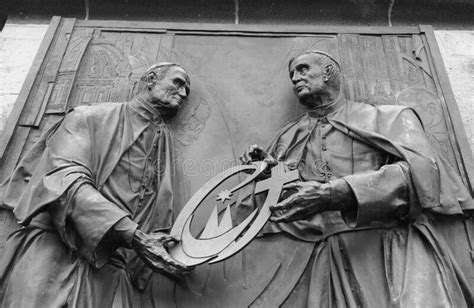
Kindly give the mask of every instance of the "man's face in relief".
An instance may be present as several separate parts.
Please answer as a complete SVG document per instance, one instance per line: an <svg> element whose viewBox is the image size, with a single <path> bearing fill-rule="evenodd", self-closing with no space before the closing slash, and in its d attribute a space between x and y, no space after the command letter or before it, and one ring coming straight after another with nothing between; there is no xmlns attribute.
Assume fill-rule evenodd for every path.
<svg viewBox="0 0 474 308"><path fill-rule="evenodd" d="M324 76L323 66L315 61L315 55L311 54L303 54L295 59L291 64L289 70L290 78L293 84L293 89L296 96L300 99L301 103L305 104L305 101L309 98L318 96L326 86L323 78Z"/></svg>
<svg viewBox="0 0 474 308"><path fill-rule="evenodd" d="M190 87L189 78L186 72L181 67L173 66L168 71L164 77L156 82L150 93L153 105L164 114L175 114L180 108L186 99L190 91Z"/></svg>

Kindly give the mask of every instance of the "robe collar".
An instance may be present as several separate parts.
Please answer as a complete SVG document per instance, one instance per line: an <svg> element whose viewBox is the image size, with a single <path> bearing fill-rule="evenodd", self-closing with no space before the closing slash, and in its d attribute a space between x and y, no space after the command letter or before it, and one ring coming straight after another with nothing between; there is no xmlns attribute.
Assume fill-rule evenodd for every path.
<svg viewBox="0 0 474 308"><path fill-rule="evenodd" d="M322 106L320 106L314 109L307 110L307 115L311 118L323 118L338 111L345 104L345 100L344 100L342 95L340 95L337 99L330 103Z"/></svg>
<svg viewBox="0 0 474 308"><path fill-rule="evenodd" d="M153 123L159 124L163 122L163 118L159 111L154 108L150 103L139 97L134 97L129 104L132 109L148 121L155 122Z"/></svg>

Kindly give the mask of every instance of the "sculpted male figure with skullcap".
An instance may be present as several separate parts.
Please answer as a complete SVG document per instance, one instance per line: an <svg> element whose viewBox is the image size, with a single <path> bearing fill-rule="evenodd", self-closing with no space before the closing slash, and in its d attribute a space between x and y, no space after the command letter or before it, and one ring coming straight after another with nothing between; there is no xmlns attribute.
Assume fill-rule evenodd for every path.
<svg viewBox="0 0 474 308"><path fill-rule="evenodd" d="M283 307L466 307L473 304L469 285L452 256L446 243L430 222L432 214L457 215L474 208L470 195L450 165L434 151L426 137L417 114L410 108L402 106L378 106L348 101L343 97L341 88L341 67L333 57L320 51L307 51L289 61L289 74L295 94L307 110L305 114L283 127L276 135L267 150L257 145L251 146L241 158L246 163L253 160L279 161L300 172L301 181L285 185L283 199L271 208L273 214L261 237L267 243L265 248L277 252L283 235L285 248L301 242L314 242L298 253L311 255L302 271L286 274L286 281L295 281L293 285L283 284L288 292L280 301L272 303ZM240 204L243 214L256 205L252 199ZM252 268L264 268L261 260L248 256ZM254 244L252 254L258 255L258 245ZM298 256L286 256L289 262ZM260 299L272 301L277 296Z"/></svg>

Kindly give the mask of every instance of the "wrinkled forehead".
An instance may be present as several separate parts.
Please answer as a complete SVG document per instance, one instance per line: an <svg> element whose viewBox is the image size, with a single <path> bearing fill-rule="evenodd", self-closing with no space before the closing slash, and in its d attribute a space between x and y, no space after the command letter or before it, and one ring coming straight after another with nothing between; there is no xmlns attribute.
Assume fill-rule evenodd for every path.
<svg viewBox="0 0 474 308"><path fill-rule="evenodd" d="M184 79L189 85L190 83L190 79L187 73L182 67L178 66L172 66L168 71L167 75L169 76L173 75L174 76L178 76Z"/></svg>
<svg viewBox="0 0 474 308"><path fill-rule="evenodd" d="M289 69L290 72L294 70L295 68L296 67L301 64L306 64L310 65L319 64L316 60L317 60L317 56L315 54L309 53L305 53L296 57L290 62Z"/></svg>

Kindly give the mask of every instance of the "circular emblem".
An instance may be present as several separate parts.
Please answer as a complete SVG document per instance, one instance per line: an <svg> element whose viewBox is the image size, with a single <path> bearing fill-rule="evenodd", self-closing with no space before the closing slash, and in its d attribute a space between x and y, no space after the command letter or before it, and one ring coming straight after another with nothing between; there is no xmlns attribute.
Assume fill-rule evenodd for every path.
<svg viewBox="0 0 474 308"><path fill-rule="evenodd" d="M187 203L176 219L170 234L181 240L178 244L170 248L170 254L176 260L189 266L195 266L206 262L215 263L225 260L243 249L260 231L268 220L271 214L269 206L277 203L284 184L300 179L297 170L286 171L282 163L272 168L270 177L265 173L268 165L264 162L256 162L249 165L235 166L217 175L200 188ZM253 210L244 220L234 227L231 215L231 196L254 181L254 194L267 193L266 198L262 206ZM198 207L210 207L209 202L202 202L209 196L216 201L221 202L226 206L224 211L220 213L216 204L204 226L197 226L198 236L193 235L191 229ZM221 183L237 175L252 173L231 189L218 190ZM232 206L239 206L234 202ZM219 215L221 218L219 224Z"/></svg>

